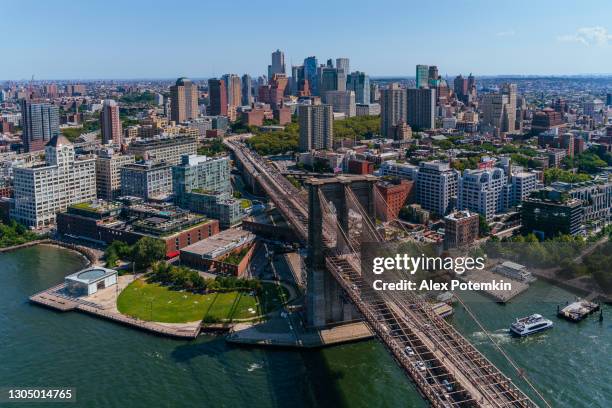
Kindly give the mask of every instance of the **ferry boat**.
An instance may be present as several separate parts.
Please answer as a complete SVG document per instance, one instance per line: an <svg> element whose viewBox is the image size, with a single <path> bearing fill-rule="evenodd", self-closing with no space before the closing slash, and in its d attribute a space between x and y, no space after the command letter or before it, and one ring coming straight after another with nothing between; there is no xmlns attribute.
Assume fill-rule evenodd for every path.
<svg viewBox="0 0 612 408"><path fill-rule="evenodd" d="M519 336L525 336L530 335L550 328L554 325L552 321L544 318L538 314L533 314L533 315L516 320L510 327L511 332Z"/></svg>

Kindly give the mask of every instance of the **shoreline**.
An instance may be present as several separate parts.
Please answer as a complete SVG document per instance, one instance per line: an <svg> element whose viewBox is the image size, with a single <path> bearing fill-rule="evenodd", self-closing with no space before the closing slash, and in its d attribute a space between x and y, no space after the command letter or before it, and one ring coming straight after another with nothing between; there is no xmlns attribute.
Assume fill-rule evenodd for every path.
<svg viewBox="0 0 612 408"><path fill-rule="evenodd" d="M91 266L97 263L99 259L88 247L64 242L49 238L31 241L21 244L3 248L0 248L0 254L7 253L38 245L43 245L62 248L63 249L75 252L82 256L86 261L87 263L85 267Z"/></svg>

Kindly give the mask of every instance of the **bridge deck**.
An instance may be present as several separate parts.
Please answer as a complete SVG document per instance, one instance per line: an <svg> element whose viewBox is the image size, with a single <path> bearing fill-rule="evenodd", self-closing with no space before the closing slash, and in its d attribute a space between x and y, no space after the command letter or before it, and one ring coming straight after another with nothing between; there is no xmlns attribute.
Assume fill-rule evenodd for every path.
<svg viewBox="0 0 612 408"><path fill-rule="evenodd" d="M398 363L413 380L426 398L436 407L536 407L535 403L521 391L457 331L433 311L430 306L415 295L391 295L383 297L366 284L361 275L349 260L330 253L326 258L326 266ZM296 188L273 166L239 142L226 139L225 143L230 148L249 174L254 177L295 230L303 242L307 242L308 220L308 206L305 196ZM323 224L325 229L331 230L336 227Z"/></svg>

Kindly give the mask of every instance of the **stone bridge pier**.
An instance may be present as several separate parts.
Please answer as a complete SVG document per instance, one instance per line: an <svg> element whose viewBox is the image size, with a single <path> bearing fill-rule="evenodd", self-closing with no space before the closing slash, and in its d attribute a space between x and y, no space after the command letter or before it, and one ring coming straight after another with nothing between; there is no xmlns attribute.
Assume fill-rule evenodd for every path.
<svg viewBox="0 0 612 408"><path fill-rule="evenodd" d="M349 177L339 176L334 178L318 179L313 178L306 181L309 195L308 206L309 213L307 255L306 265L307 269L306 294L306 326L317 328L354 320L361 317L354 306L345 297L343 291L335 279L326 269L325 263L326 249L323 239L323 210L319 192L321 192L327 201L331 202L336 210L338 225L333 225L337 230L337 248L342 252L348 252L347 244L339 230L340 228L350 235L349 226L349 209L347 193L349 189L353 192L366 213L373 219L374 215L374 185L376 178L370 175Z"/></svg>

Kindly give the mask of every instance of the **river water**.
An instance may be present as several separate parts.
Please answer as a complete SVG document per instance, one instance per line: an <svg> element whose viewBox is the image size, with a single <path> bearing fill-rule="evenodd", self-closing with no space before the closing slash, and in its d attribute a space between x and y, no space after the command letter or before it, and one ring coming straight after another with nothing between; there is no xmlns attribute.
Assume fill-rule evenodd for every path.
<svg viewBox="0 0 612 408"><path fill-rule="evenodd" d="M367 341L315 351L295 351L237 347L226 344L221 337L202 336L194 341L181 341L159 337L76 312L60 313L29 304L27 296L61 282L64 276L83 267L83 259L75 253L54 247L38 246L0 255L0 387L76 387L77 402L72 407L343 407L423 407L427 405L378 341ZM611 358L612 310L606 308L607 319L601 326L594 316L576 325L555 320L555 329L525 340L511 339L504 330L514 317L537 312L553 317L556 303L573 298L569 293L538 282L524 296L531 300L499 306L475 294L465 297L483 323L513 358L522 366L538 388L555 407L610 407L612 369ZM512 372L461 307L451 321L490 358L509 374Z"/></svg>

